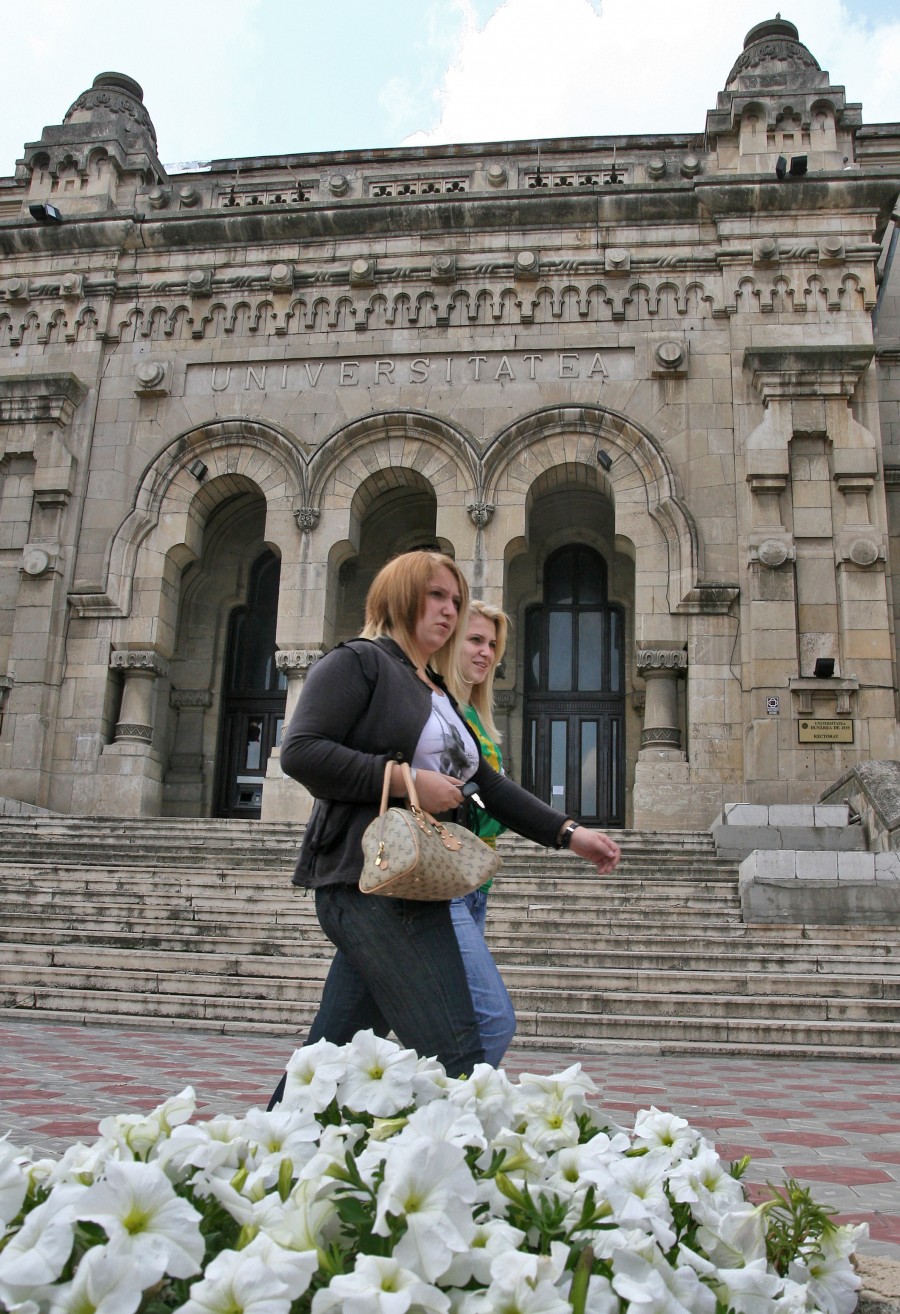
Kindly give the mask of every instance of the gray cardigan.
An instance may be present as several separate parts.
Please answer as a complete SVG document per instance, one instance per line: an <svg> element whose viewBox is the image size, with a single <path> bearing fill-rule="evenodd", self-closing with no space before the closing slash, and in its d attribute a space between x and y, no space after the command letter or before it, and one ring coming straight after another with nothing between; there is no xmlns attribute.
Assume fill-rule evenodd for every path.
<svg viewBox="0 0 900 1314"><path fill-rule="evenodd" d="M431 694L398 644L385 637L373 641L357 639L336 647L312 667L282 742L280 754L281 769L304 785L316 798L292 881L308 888L358 881L363 862L361 839L365 828L378 814L387 760L411 761L431 708ZM554 846L563 819L561 815L481 760L475 778L486 809L510 829L547 847Z"/></svg>

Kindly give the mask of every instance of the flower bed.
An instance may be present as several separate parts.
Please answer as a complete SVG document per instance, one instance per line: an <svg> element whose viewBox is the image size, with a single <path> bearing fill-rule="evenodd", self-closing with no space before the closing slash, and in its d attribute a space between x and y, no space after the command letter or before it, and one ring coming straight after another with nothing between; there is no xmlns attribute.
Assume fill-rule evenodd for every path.
<svg viewBox="0 0 900 1314"><path fill-rule="evenodd" d="M851 1314L859 1284L849 1258L866 1227L839 1226L792 1181L754 1206L739 1181L747 1160L729 1167L685 1120L652 1108L639 1114L631 1131L612 1125L587 1100L596 1087L577 1065L555 1076L523 1075L517 1084L485 1064L466 1079L450 1079L436 1062L363 1031L344 1048L324 1042L296 1051L289 1063L285 1101L278 1110L193 1122L194 1096L190 1087L148 1115L119 1115L102 1120L94 1145L74 1145L59 1159L35 1159L0 1140L0 1304L16 1314L325 1314L571 1314L801 1314Z"/></svg>

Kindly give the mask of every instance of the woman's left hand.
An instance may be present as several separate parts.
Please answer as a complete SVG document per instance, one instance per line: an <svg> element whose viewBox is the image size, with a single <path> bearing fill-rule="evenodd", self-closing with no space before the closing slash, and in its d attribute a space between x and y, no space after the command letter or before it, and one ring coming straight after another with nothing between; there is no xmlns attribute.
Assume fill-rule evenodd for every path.
<svg viewBox="0 0 900 1314"><path fill-rule="evenodd" d="M570 851L592 863L600 875L607 874L613 871L621 858L621 850L618 844L602 831L597 831L580 826L572 832L569 847Z"/></svg>

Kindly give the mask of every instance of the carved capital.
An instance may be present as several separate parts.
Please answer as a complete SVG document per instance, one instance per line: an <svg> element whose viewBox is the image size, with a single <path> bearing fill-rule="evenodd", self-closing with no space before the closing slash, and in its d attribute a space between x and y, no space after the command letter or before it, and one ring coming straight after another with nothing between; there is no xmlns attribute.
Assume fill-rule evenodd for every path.
<svg viewBox="0 0 900 1314"><path fill-rule="evenodd" d="M637 669L645 678L656 673L673 673L677 674L687 669L687 652L682 649L645 648L638 651L636 655Z"/></svg>
<svg viewBox="0 0 900 1314"><path fill-rule="evenodd" d="M150 743L152 739L152 727L145 725L134 723L118 722L115 727L115 740L135 740Z"/></svg>
<svg viewBox="0 0 900 1314"><path fill-rule="evenodd" d="M168 672L168 664L155 650L116 650L111 653L109 665L111 669L120 670L128 674L141 674L157 676L165 676Z"/></svg>
<svg viewBox="0 0 900 1314"><path fill-rule="evenodd" d="M828 345L815 346L790 346L747 349L744 354L744 366L750 373L758 393L766 404L775 399L828 398L842 397L848 399L854 394L874 355L874 347L870 345Z"/></svg>
<svg viewBox="0 0 900 1314"><path fill-rule="evenodd" d="M493 516L495 509L495 505L483 502L474 503L468 504L467 510L471 520L478 528L483 528L489 524Z"/></svg>
<svg viewBox="0 0 900 1314"><path fill-rule="evenodd" d="M78 405L87 394L87 387L72 373L57 373L0 377L0 424L30 423L50 423L63 427L70 422Z"/></svg>
<svg viewBox="0 0 900 1314"><path fill-rule="evenodd" d="M281 650L275 653L276 668L289 678L301 676L305 676L314 663L324 655L320 649L302 650Z"/></svg>

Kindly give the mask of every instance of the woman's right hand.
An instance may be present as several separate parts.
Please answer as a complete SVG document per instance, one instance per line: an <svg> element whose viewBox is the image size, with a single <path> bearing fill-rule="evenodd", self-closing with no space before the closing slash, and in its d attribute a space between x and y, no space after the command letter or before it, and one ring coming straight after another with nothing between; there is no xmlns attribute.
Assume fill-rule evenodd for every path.
<svg viewBox="0 0 900 1314"><path fill-rule="evenodd" d="M433 815L438 815L455 810L463 802L461 790L463 782L457 778L423 768L416 771L415 788L419 803L422 808ZM397 796L405 795L405 785L400 767L396 765L393 769L391 793Z"/></svg>

